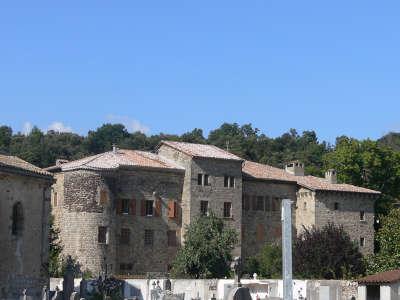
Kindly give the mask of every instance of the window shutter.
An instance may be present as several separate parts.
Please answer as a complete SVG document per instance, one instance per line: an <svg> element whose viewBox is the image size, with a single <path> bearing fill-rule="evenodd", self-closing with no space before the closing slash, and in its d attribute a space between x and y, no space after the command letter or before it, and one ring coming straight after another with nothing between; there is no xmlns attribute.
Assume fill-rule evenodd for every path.
<svg viewBox="0 0 400 300"><path fill-rule="evenodd" d="M146 214L146 206L145 201L143 198L141 201L141 216L145 216Z"/></svg>
<svg viewBox="0 0 400 300"><path fill-rule="evenodd" d="M168 207L168 217L171 218L175 218L177 215L177 205L176 201L172 200L169 200Z"/></svg>
<svg viewBox="0 0 400 300"><path fill-rule="evenodd" d="M162 212L161 211L161 200L159 197L157 200L156 198L155 207L155 215L156 217L160 217Z"/></svg>
<svg viewBox="0 0 400 300"><path fill-rule="evenodd" d="M132 198L130 202L130 214L134 216L135 214L136 216L136 199L134 198Z"/></svg>
<svg viewBox="0 0 400 300"><path fill-rule="evenodd" d="M116 202L117 202L116 209L117 214L122 214L122 199L117 199Z"/></svg>

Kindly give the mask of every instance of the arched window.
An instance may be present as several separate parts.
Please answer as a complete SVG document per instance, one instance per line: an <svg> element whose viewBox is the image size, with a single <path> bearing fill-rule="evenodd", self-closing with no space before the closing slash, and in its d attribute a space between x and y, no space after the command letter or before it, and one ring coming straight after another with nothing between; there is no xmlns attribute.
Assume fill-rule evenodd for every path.
<svg viewBox="0 0 400 300"><path fill-rule="evenodd" d="M21 236L22 235L24 219L23 212L22 204L19 202L18 202L14 204L12 210L12 235L19 236Z"/></svg>

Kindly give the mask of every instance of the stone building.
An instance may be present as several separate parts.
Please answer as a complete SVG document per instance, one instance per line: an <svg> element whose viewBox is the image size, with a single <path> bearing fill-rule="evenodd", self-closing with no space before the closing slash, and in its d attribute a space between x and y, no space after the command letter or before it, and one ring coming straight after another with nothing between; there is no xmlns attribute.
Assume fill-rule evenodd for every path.
<svg viewBox="0 0 400 300"><path fill-rule="evenodd" d="M244 259L257 253L266 242L279 241L281 234L281 199L288 198L295 200L293 215L295 230L301 230L305 226L321 226L331 221L342 224L352 233L353 238L361 243L363 253L370 253L372 249L369 243L373 240L373 205L377 192L348 185L338 184L319 178L304 175L304 166L299 163L290 165L284 170L249 161L214 146L178 142L162 141L154 153L131 150L118 149L71 162L58 161L57 165L48 169L55 174L56 182L53 186L52 205L56 224L60 230L65 253L76 257L83 266L94 273L109 272L121 274L139 274L147 272L167 272L179 246L184 242L185 228L195 219L212 211L224 220L225 224L238 232L239 241L233 255L241 255ZM358 220L363 215L364 220Z"/></svg>
<svg viewBox="0 0 400 300"><path fill-rule="evenodd" d="M48 249L48 233L50 209L50 189L53 182L52 174L30 164L16 157L0 155L0 277L0 299L19 299L23 289L27 289L26 294L34 299L40 299L43 285L49 286L47 273Z"/></svg>

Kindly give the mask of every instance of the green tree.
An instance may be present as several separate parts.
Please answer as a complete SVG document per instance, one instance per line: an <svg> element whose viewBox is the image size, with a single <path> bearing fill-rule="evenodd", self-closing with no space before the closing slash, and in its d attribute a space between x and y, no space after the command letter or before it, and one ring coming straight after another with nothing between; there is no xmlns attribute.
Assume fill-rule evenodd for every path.
<svg viewBox="0 0 400 300"><path fill-rule="evenodd" d="M262 249L258 257L259 266L259 270L258 274L265 278L282 278L282 249L280 245L276 244L272 244L268 243Z"/></svg>
<svg viewBox="0 0 400 300"><path fill-rule="evenodd" d="M372 274L373 273L386 271L400 268L400 209L396 208L397 209L392 209L388 215L380 218L381 226L376 235L376 240L378 244L379 248L379 252L375 255L371 256L367 259L367 269L368 273Z"/></svg>
<svg viewBox="0 0 400 300"><path fill-rule="evenodd" d="M10 150L10 146L12 137L12 131L11 127L5 126L0 126L0 154L8 154Z"/></svg>
<svg viewBox="0 0 400 300"><path fill-rule="evenodd" d="M365 267L362 255L359 251L358 247L350 238L341 226L336 226L332 224L328 224L321 229L317 229L314 227L310 229L306 229L297 237L293 246L294 260L294 271L297 276L301 278L330 279L345 279L357 277L365 273Z"/></svg>
<svg viewBox="0 0 400 300"><path fill-rule="evenodd" d="M126 139L130 136L124 125L120 124L104 124L99 128L95 131L89 131L87 139L85 141L88 153L95 154L111 150L113 144L120 145Z"/></svg>
<svg viewBox="0 0 400 300"><path fill-rule="evenodd" d="M55 226L54 221L54 216L51 216L50 219L49 241L49 251L48 272L51 278L52 277L57 277L62 276L62 260L61 253L63 248L59 236L60 230Z"/></svg>
<svg viewBox="0 0 400 300"><path fill-rule="evenodd" d="M229 265L232 259L231 252L238 240L237 234L233 229L225 228L222 220L211 213L210 216L201 217L196 220L187 227L184 246L179 250L173 263L172 274L176 277L201 278L222 278L229 275L230 271Z"/></svg>
<svg viewBox="0 0 400 300"><path fill-rule="evenodd" d="M326 169L333 168L338 171L338 181L381 191L382 195L376 203L375 211L379 214L387 214L389 210L400 194L400 153L384 146L380 146L377 142L369 140L360 141L343 136L337 139L335 150L325 155L324 162Z"/></svg>

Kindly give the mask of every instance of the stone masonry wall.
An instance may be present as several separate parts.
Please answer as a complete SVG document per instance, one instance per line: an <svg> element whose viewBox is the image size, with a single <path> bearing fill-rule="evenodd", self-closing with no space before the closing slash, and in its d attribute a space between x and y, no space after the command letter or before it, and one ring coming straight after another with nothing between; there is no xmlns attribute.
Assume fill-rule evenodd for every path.
<svg viewBox="0 0 400 300"><path fill-rule="evenodd" d="M0 254L0 299L18 299L23 288L27 288L27 295L36 299L40 299L41 288L44 284L48 286L48 279L45 272L46 265L48 258L48 217L50 206L49 196L50 180L26 175L19 175L12 173L4 172L0 171ZM13 207L17 202L21 203L23 217L21 235L12 235L12 215Z"/></svg>
<svg viewBox="0 0 400 300"><path fill-rule="evenodd" d="M244 259L258 254L265 243L280 242L282 231L281 220L281 199L286 198L296 200L296 184L244 179L243 184L243 199L242 232L242 255ZM262 207L257 207L257 200L263 201ZM295 208L295 201L292 207Z"/></svg>
<svg viewBox="0 0 400 300"><path fill-rule="evenodd" d="M305 188L300 188L297 193L296 214L296 220L295 224L297 233L301 233L305 228L310 228L315 225L316 210L315 197L315 192Z"/></svg>
<svg viewBox="0 0 400 300"><path fill-rule="evenodd" d="M359 244L361 236L365 241L365 245L360 247L361 253L365 255L373 253L374 249L374 204L375 198L369 195L358 193L316 192L316 210L315 212L316 226L320 228L329 222L342 225L349 234L352 240ZM364 220L360 220L360 212L364 211ZM338 206L339 209L335 210L335 202Z"/></svg>

